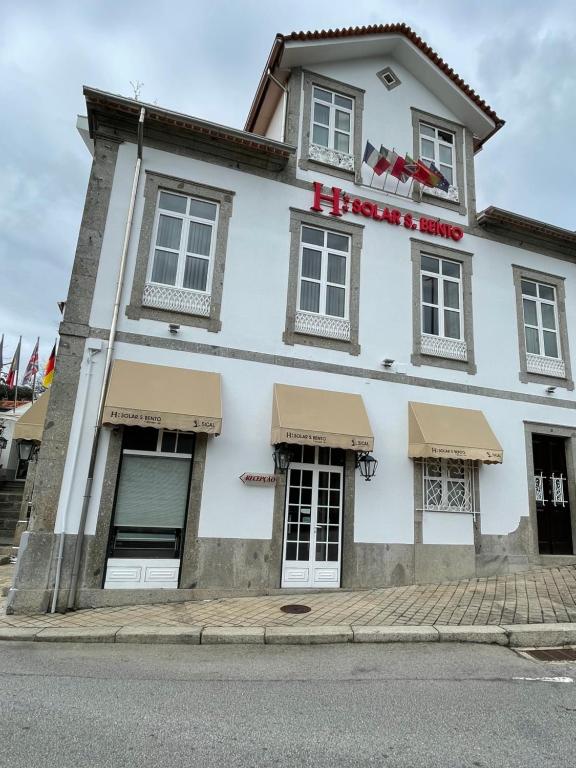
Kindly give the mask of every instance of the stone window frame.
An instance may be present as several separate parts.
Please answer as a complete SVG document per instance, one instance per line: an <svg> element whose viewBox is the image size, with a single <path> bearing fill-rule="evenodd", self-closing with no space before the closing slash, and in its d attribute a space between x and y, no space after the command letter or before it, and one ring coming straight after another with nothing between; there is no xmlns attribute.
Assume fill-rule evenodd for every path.
<svg viewBox="0 0 576 768"><path fill-rule="evenodd" d="M471 375L477 374L477 367L475 361L473 319L472 287L473 259L472 253L421 240L411 237L412 279L413 348L411 359L412 364L416 366L430 366L463 371ZM462 270L462 312L464 327L463 337L467 347L467 360L460 360L423 353L421 343L421 258L424 254L459 262Z"/></svg>
<svg viewBox="0 0 576 768"><path fill-rule="evenodd" d="M362 122L365 90L308 70L302 70L303 108L301 126L300 156L298 165L301 170L317 170L326 174L353 181L357 184L362 184L361 168L362 164ZM312 100L312 90L314 85L340 94L354 100L353 121L353 140L352 153L354 160L354 170L347 170L309 158Z"/></svg>
<svg viewBox="0 0 576 768"><path fill-rule="evenodd" d="M414 545L423 544L423 524L424 508L424 484L423 479L425 459L412 459L413 467L413 487L414 509ZM473 519L474 545L478 547L481 525L480 486L480 468L481 462L477 461L471 461L471 471L474 500L474 512L440 512L440 514L465 514L470 515ZM435 511L429 511L428 514L435 514Z"/></svg>
<svg viewBox="0 0 576 768"><path fill-rule="evenodd" d="M415 158L420 158L420 134L419 127L421 122L431 124L436 128L448 131L455 135L454 149L455 153L455 163L456 185L458 189L459 197L458 202L441 197L427 191L426 187L422 188L421 199L419 191L414 190L413 198L429 204L435 205L455 211L463 215L467 214L467 203L469 199L469 190L466 185L466 179L464 170L465 156L465 151L468 151L469 144L465 140L465 128L460 124L424 111L411 106L413 137L413 154ZM467 169L471 164L467 162ZM466 160L474 160L472 157Z"/></svg>
<svg viewBox="0 0 576 768"><path fill-rule="evenodd" d="M130 301L125 311L128 318L136 320L145 319L156 320L161 322L203 328L211 332L221 331L221 322L220 318L229 227L233 209L233 199L235 192L198 182L162 174L155 171L147 171L144 189L144 205ZM152 240L158 197L161 190L195 197L217 203L219 207L219 211L212 269L212 279L210 287L210 314L206 316L144 306L143 297L152 249Z"/></svg>
<svg viewBox="0 0 576 768"><path fill-rule="evenodd" d="M342 221L338 218L290 207L290 244L286 320L283 340L285 344L311 346L346 352L355 356L360 355L359 329L360 267L364 225ZM351 241L350 256L350 277L348 303L350 330L350 337L348 341L298 332L295 330L296 320L300 256L300 244L301 227L306 224L349 236Z"/></svg>
<svg viewBox="0 0 576 768"><path fill-rule="evenodd" d="M519 379L522 383L535 383L560 387L570 390L574 390L574 383L572 375L565 301L565 278L560 276L518 265L512 265L515 294L520 366ZM524 326L522 294L521 283L522 279L549 284L555 288L557 309L560 349L565 367L565 377L529 372L527 365L527 357Z"/></svg>

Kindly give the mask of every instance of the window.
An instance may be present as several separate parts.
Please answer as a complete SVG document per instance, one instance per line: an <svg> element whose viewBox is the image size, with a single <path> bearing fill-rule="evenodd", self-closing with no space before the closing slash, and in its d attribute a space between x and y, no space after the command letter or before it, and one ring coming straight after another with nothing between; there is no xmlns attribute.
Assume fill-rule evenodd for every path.
<svg viewBox="0 0 576 768"><path fill-rule="evenodd" d="M330 228L325 230L324 225L328 223L325 216L293 208L291 212L290 229L291 238L286 317L286 327L282 339L288 344L301 344L345 351L353 355L358 355L360 270L360 256L362 244L362 225L346 221L329 221Z"/></svg>
<svg viewBox="0 0 576 768"><path fill-rule="evenodd" d="M298 306L300 311L341 318L348 318L347 294L349 279L350 238L345 235L307 226L302 226L301 233L300 277Z"/></svg>
<svg viewBox="0 0 576 768"><path fill-rule="evenodd" d="M428 459L423 461L423 501L424 511L461 512L474 513L474 497L473 484L474 476L472 463L468 461L452 459Z"/></svg>
<svg viewBox="0 0 576 768"><path fill-rule="evenodd" d="M160 190L158 200L153 257L151 261L150 282L207 293L213 252L214 231L217 221L218 207L215 203Z"/></svg>
<svg viewBox="0 0 576 768"><path fill-rule="evenodd" d="M472 254L424 242L413 238L411 244L413 271L413 335L414 345L411 360L414 365L429 365L460 370L471 374L475 373L472 303Z"/></svg>
<svg viewBox="0 0 576 768"><path fill-rule="evenodd" d="M135 320L146 319L189 326L201 327L216 333L221 329L220 313L223 290L227 242L234 192L147 171L144 192L144 205L130 303L126 308L126 317Z"/></svg>
<svg viewBox="0 0 576 768"><path fill-rule="evenodd" d="M188 499L188 490L194 441L194 434L134 427L125 430L122 456L109 552L109 557L124 558L178 558L180 554Z"/></svg>
<svg viewBox="0 0 576 768"><path fill-rule="evenodd" d="M352 150L353 112L354 104L353 99L315 86L313 90L311 139L313 144L347 154L351 154Z"/></svg>
<svg viewBox="0 0 576 768"><path fill-rule="evenodd" d="M520 380L524 383L530 382L562 386L573 389L571 373L568 332L566 321L564 278L513 265L513 271L516 294L520 368Z"/></svg>
<svg viewBox="0 0 576 768"><path fill-rule="evenodd" d="M558 325L555 290L553 286L522 279L521 283L526 350L528 355L536 355L554 358L560 358L558 331Z"/></svg>
<svg viewBox="0 0 576 768"><path fill-rule="evenodd" d="M377 73L377 76L387 89L388 90L392 90L401 84L401 82L396 74L390 67L387 67Z"/></svg>
<svg viewBox="0 0 576 768"><path fill-rule="evenodd" d="M455 186L454 153L455 136L452 132L424 123L420 123L420 158L429 166L431 162L437 167L452 186Z"/></svg>

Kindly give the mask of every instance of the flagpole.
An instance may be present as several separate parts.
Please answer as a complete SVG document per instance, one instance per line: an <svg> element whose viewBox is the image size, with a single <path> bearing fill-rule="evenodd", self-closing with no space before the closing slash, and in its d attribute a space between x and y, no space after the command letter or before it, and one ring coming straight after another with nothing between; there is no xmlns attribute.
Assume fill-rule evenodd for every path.
<svg viewBox="0 0 576 768"><path fill-rule="evenodd" d="M22 336L19 337L18 352L18 358L16 370L15 386L14 393L14 401L13 412L15 415L18 392L18 382L20 363L21 346L21 342Z"/></svg>

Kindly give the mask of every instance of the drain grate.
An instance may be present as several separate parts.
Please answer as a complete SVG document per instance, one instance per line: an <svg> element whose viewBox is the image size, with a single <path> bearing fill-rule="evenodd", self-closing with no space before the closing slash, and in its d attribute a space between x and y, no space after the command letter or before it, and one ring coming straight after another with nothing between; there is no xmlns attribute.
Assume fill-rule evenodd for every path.
<svg viewBox="0 0 576 768"><path fill-rule="evenodd" d="M289 604L280 607L280 611L289 614L302 614L310 612L311 608L305 605L297 604Z"/></svg>
<svg viewBox="0 0 576 768"><path fill-rule="evenodd" d="M576 661L576 648L550 648L546 649L537 649L524 651L525 654L530 657L540 661Z"/></svg>

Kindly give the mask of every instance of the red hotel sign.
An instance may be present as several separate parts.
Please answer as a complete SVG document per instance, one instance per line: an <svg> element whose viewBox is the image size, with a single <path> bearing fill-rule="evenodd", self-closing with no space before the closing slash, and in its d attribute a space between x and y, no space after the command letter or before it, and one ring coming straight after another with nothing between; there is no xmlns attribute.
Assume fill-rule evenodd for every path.
<svg viewBox="0 0 576 768"><path fill-rule="evenodd" d="M410 230L417 230L428 234L458 241L463 237L464 231L459 226L422 216L418 218L409 213L402 214L401 210L385 207L378 209L378 203L355 198L343 193L341 188L332 187L330 193L323 193L323 185L319 182L313 182L314 194L314 202L310 209L317 212L323 212L323 204L330 206L329 215L339 217L348 212L381 222L385 221L391 225L402 226Z"/></svg>

